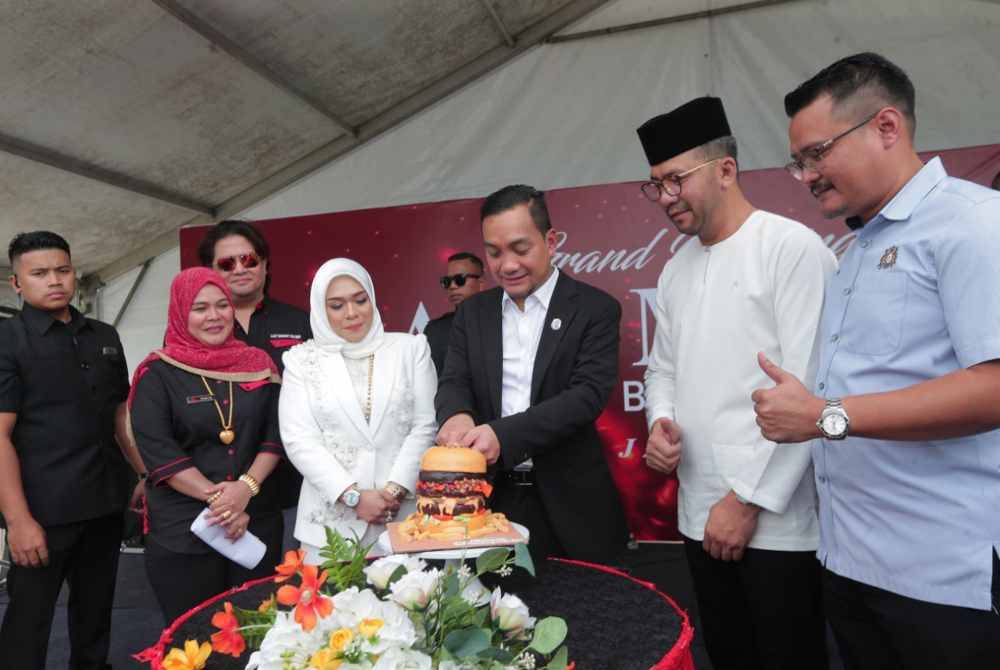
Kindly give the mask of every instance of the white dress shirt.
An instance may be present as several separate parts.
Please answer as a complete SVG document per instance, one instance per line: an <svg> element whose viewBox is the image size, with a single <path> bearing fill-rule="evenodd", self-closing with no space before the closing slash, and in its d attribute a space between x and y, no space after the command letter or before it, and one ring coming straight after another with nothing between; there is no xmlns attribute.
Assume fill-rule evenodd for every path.
<svg viewBox="0 0 1000 670"><path fill-rule="evenodd" d="M754 211L734 235L708 248L692 237L663 268L657 287L656 330L646 378L646 411L649 424L662 417L675 419L682 431L682 453L677 473L680 486L678 516L680 532L690 539L702 541L711 506L731 491L763 508L750 547L775 550L802 551L817 549L818 525L809 443L778 445L762 437L750 397L753 390L775 386L757 364L758 351L811 387L816 367L816 333L824 296L824 282L836 267L836 258L816 234L798 222L763 211Z"/></svg>
<svg viewBox="0 0 1000 670"><path fill-rule="evenodd" d="M534 364L537 351L545 323L545 317L560 273L554 267L548 279L524 300L524 310L519 309L513 299L505 292L501 299L502 322L502 371L501 416L506 417L529 409ZM520 464L520 469L528 469L532 465L530 460Z"/></svg>

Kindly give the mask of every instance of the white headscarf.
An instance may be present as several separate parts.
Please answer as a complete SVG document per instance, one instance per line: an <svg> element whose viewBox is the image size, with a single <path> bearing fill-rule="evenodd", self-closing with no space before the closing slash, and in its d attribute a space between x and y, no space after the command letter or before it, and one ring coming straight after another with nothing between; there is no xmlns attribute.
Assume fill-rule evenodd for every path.
<svg viewBox="0 0 1000 670"><path fill-rule="evenodd" d="M370 275L359 263L347 258L335 258L325 262L317 271L310 288L310 322L314 342L326 352L342 354L346 358L363 358L375 352L384 342L384 327L378 310L372 281ZM335 333L328 320L326 305L326 293L332 280L340 276L349 276L358 282L366 292L371 303L373 312L371 326L361 342L351 343Z"/></svg>

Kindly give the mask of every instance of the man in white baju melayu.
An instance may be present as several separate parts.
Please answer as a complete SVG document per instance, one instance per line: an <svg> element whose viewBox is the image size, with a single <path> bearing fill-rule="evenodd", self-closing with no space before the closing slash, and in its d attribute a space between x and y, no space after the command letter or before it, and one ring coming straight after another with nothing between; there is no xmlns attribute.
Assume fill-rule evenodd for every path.
<svg viewBox="0 0 1000 670"><path fill-rule="evenodd" d="M658 281L654 345L646 375L646 411L650 432L645 457L648 466L669 474L676 468L679 481L679 525L695 587L706 647L715 669L827 668L820 594L820 567L815 557L819 534L809 445L776 445L761 438L750 393L771 383L757 362L758 351L807 380L814 376L816 331L823 302L825 278L836 269L835 257L815 233L796 221L754 208L739 189L736 147L720 99L705 97L650 120L637 130L651 167L651 181L643 185L645 195L659 204L680 233L692 236L665 266Z"/></svg>

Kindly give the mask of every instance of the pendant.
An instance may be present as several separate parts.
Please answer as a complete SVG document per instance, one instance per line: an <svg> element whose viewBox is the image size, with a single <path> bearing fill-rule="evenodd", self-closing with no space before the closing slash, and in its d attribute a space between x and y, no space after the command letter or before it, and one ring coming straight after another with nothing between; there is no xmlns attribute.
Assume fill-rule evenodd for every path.
<svg viewBox="0 0 1000 670"><path fill-rule="evenodd" d="M219 432L219 437L220 441L225 445L229 445L234 441L235 437L235 432L230 429L225 429Z"/></svg>

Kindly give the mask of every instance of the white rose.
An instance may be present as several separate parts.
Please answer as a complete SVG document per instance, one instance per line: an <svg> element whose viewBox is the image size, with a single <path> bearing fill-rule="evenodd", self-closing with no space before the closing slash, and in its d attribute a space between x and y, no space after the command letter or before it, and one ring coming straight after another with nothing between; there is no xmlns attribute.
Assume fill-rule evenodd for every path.
<svg viewBox="0 0 1000 670"><path fill-rule="evenodd" d="M493 592L490 602L491 617L500 630L511 636L518 634L525 630L533 628L535 624L535 618L529 616L529 611L526 605L516 596L512 594L503 595L498 587Z"/></svg>
<svg viewBox="0 0 1000 670"><path fill-rule="evenodd" d="M252 653L247 666L247 670L284 670L288 661L305 665L313 653L323 645L323 640L317 629L307 633L293 618L291 613L278 611L276 615L275 623L265 636L258 651Z"/></svg>
<svg viewBox="0 0 1000 670"><path fill-rule="evenodd" d="M426 565L422 560L410 555L391 555L376 560L370 565L364 569L369 584L383 590L388 587L388 581L396 570L401 566L405 567L407 573L423 571Z"/></svg>
<svg viewBox="0 0 1000 670"><path fill-rule="evenodd" d="M390 586L392 600L406 609L423 609L427 607L440 579L440 572L437 568L428 571L416 572L409 572Z"/></svg>
<svg viewBox="0 0 1000 670"><path fill-rule="evenodd" d="M372 670L432 670L432 659L427 655L415 650L395 647L388 649L379 659Z"/></svg>

